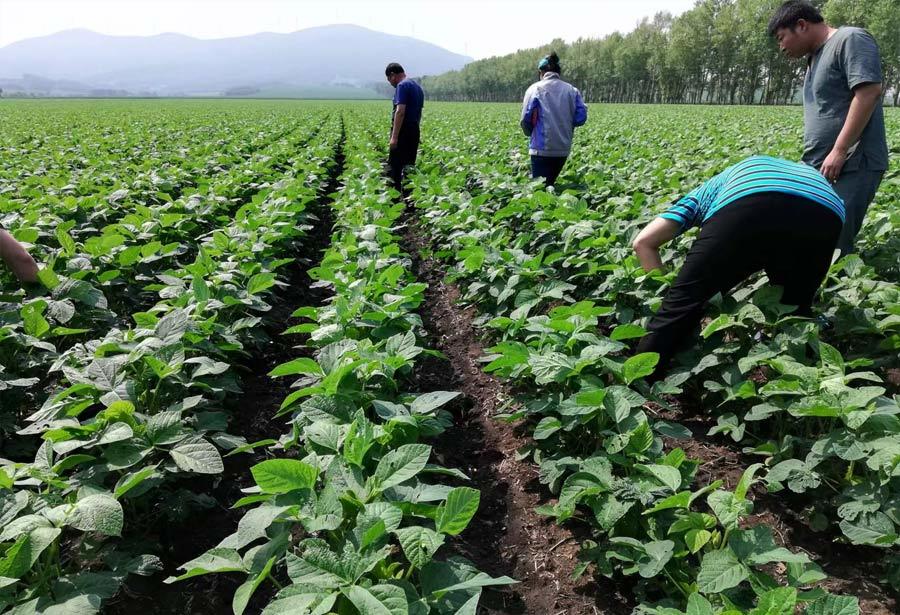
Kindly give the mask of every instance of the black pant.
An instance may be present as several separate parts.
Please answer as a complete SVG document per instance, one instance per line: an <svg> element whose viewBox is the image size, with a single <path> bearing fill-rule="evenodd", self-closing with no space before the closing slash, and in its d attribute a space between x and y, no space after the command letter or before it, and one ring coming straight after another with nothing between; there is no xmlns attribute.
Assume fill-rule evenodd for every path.
<svg viewBox="0 0 900 615"><path fill-rule="evenodd" d="M388 162L389 170L389 174L394 186L399 190L402 186L403 170L405 166L414 164L416 161L418 148L420 141L420 129L418 123L413 124L406 124L401 127L398 137L398 142L397 147L389 152Z"/></svg>
<svg viewBox="0 0 900 615"><path fill-rule="evenodd" d="M809 315L816 291L827 273L842 226L840 218L824 206L804 198L771 192L748 196L726 206L705 223L686 257L685 262L648 327L648 332L639 343L636 352L658 352L660 359L655 376L660 377L665 371L668 363L698 326L702 318L706 302L717 293L725 293L758 271L765 271L771 284L783 286L782 304L798 306L797 314Z"/></svg>
<svg viewBox="0 0 900 615"><path fill-rule="evenodd" d="M532 178L535 179L541 177L545 179L545 183L549 186L554 185L568 157L556 157L532 155L531 162Z"/></svg>

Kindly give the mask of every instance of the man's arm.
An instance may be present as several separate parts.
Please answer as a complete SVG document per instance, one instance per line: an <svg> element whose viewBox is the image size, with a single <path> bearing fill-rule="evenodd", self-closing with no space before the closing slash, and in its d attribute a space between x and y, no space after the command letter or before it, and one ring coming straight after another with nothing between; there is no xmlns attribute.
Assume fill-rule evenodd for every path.
<svg viewBox="0 0 900 615"><path fill-rule="evenodd" d="M0 230L0 256L6 265L10 268L20 281L28 283L32 283L37 282L38 266L34 260L21 244L17 241L5 230Z"/></svg>
<svg viewBox="0 0 900 615"><path fill-rule="evenodd" d="M849 155L850 148L858 142L883 94L882 83L868 83L856 87L853 91L853 95L846 119L834 145L821 167L820 171L828 180L833 181L837 180Z"/></svg>
<svg viewBox="0 0 900 615"><path fill-rule="evenodd" d="M632 246L638 258L643 269L648 272L655 270L663 270L663 265L659 252L660 247L677 236L681 228L680 224L667 218L657 217L641 230L637 237L633 240Z"/></svg>
<svg viewBox="0 0 900 615"><path fill-rule="evenodd" d="M398 104L396 107L393 119L393 123L389 146L391 150L396 149L398 144L400 131L405 117L406 105L404 104Z"/></svg>

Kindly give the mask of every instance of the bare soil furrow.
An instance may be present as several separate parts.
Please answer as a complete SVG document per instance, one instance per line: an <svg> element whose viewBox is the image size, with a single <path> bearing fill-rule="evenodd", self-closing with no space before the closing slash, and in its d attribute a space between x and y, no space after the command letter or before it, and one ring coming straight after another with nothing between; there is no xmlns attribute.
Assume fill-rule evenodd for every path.
<svg viewBox="0 0 900 615"><path fill-rule="evenodd" d="M457 390L464 394L465 400L456 414L455 424L435 444L434 450L442 464L465 471L481 493L481 506L471 524L455 543L457 551L473 561L478 568L494 576L507 574L521 582L502 591L487 592L481 604L486 613L496 613L548 615L613 614L630 612L626 599L612 585L601 587L587 576L573 581L572 574L578 560L579 538L569 526L560 527L536 512L535 507L548 502L549 494L540 485L536 467L530 462L517 460L517 451L529 442L513 425L494 417L512 398L504 384L484 372L480 360L485 353L473 323L474 308L463 308L457 304L459 290L447 282L441 264L420 254L427 251L427 241L411 211L404 232L405 249L412 255L414 270L419 280L428 284L425 305L419 310L433 346L447 356L447 361L436 359L426 360L416 374L421 390Z"/></svg>

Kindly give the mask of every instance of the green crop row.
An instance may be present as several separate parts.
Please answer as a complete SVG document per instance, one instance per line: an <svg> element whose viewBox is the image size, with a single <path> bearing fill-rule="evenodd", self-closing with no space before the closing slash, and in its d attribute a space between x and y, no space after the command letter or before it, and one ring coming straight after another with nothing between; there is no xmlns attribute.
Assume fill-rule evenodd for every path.
<svg viewBox="0 0 900 615"><path fill-rule="evenodd" d="M326 184L339 140L339 120L325 122L312 144L306 134L267 146L267 156L246 169L231 170L212 180L207 193L135 207L120 219L92 235L89 222L66 221L66 212L44 211L34 227L19 226L14 232L30 234L47 264L40 277L49 294L34 293L20 305L4 304L0 341L0 364L5 383L4 408L16 428L16 460L4 460L0 472L4 551L0 564L0 600L6 613L95 613L129 574L151 574L161 569L159 558L136 551L127 535L152 520L154 503L177 496L177 481L189 475L219 475L223 470L222 451L233 451L248 444L241 435L228 433L229 411L227 395L241 392L234 366L243 361L257 339L270 297L280 284L279 275L316 219L310 210Z"/></svg>

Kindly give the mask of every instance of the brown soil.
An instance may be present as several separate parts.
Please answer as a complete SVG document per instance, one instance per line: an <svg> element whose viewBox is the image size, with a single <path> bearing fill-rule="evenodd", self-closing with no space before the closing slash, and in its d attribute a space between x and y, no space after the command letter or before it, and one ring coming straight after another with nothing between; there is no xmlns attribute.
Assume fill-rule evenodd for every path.
<svg viewBox="0 0 900 615"><path fill-rule="evenodd" d="M413 257L415 272L419 280L427 283L426 302L419 310L433 345L447 356L449 363L434 359L423 362L416 375L421 390L457 390L465 394L465 401L456 416L455 425L435 443L435 452L442 464L460 469L472 478L472 484L481 491L481 506L471 524L454 544L459 553L471 560L482 570L493 576L508 575L521 582L502 590L486 592L481 605L485 613L497 613L547 615L614 614L630 612L627 599L613 587L601 587L587 575L578 581L572 579L572 572L578 561L579 539L569 527L561 527L535 512L534 508L547 502L549 494L541 488L534 463L516 460L516 451L528 443L512 425L494 418L494 414L510 399L509 393L499 381L482 371L479 359L485 353L473 327L474 309L457 306L458 288L444 281L444 274L437 261L419 256L428 243L411 216L405 232L405 248Z"/></svg>

